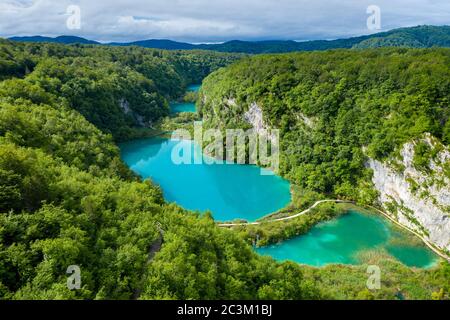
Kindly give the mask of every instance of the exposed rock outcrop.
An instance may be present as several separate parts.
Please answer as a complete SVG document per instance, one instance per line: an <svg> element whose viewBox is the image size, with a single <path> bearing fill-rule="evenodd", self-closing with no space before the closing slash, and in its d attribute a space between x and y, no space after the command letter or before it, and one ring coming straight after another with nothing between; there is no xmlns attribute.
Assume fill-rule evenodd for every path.
<svg viewBox="0 0 450 320"><path fill-rule="evenodd" d="M256 103L252 103L249 108L249 109L244 115L244 119L253 126L253 128L258 134L268 129L268 127L264 122L262 109Z"/></svg>
<svg viewBox="0 0 450 320"><path fill-rule="evenodd" d="M122 110L125 114L131 114L132 112L131 107L130 109L129 102L127 100L123 99L122 98L119 102L119 104Z"/></svg>
<svg viewBox="0 0 450 320"><path fill-rule="evenodd" d="M273 142L277 142L279 138L270 126L265 123L263 116L263 112L261 108L258 104L254 102L250 106L248 111L244 115L245 121L251 124L256 133L260 136L266 136L269 132L269 139Z"/></svg>
<svg viewBox="0 0 450 320"><path fill-rule="evenodd" d="M446 167L450 162L450 151L430 136L426 135L423 139L405 144L401 151L401 161L393 166L394 162L384 163L370 158L367 164L374 171L373 182L380 195L379 200L383 207L400 223L416 231L436 246L450 253L450 181L445 173ZM426 172L417 168L414 163L415 147L419 141L424 142L433 150L441 150L428 162L428 168Z"/></svg>
<svg viewBox="0 0 450 320"><path fill-rule="evenodd" d="M416 232L433 245L450 255L450 180L447 175L450 168L450 151L432 136L428 134L422 138L404 145L400 153L400 159L392 159L386 162L381 162L374 159L369 159L366 165L374 171L372 182L379 193L379 201L385 212L389 213L394 220ZM258 134L273 128L265 120L262 108L258 103L254 102L248 106L247 111L240 114L240 119L250 124ZM414 162L416 145L419 141L426 143L430 148L432 156L425 171L415 166ZM221 119L226 117L221 113L236 115L231 110L236 111L239 107L234 99L228 98L221 101L214 109L214 117ZM307 128L314 128L315 120L300 113L295 115L296 119Z"/></svg>
<svg viewBox="0 0 450 320"><path fill-rule="evenodd" d="M130 115L133 118L137 125L141 126L142 127L151 127L152 125L152 123L150 122L146 122L143 116L138 114L131 109L127 100L123 99L122 98L119 102L119 105L122 110L126 115Z"/></svg>

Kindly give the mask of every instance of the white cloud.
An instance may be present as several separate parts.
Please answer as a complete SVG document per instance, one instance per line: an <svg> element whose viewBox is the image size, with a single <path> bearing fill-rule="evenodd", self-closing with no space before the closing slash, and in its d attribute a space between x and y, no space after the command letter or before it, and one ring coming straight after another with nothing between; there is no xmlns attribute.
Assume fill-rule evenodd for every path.
<svg viewBox="0 0 450 320"><path fill-rule="evenodd" d="M54 36L64 34L76 35L104 41L125 41L152 38L165 38L194 42L213 42L234 39L295 39L299 40L343 37L371 33L366 27L366 7L372 4L380 6L382 13L382 27L385 29L422 24L450 24L450 1L446 0L268 0L112 0L105 1L78 0L0 0L0 35L8 37L14 35L34 35L38 34ZM81 30L67 30L65 9L71 4L79 5L81 9L82 26Z"/></svg>
<svg viewBox="0 0 450 320"><path fill-rule="evenodd" d="M196 19L183 17L177 18L163 19L140 18L132 16L122 16L118 18L117 25L117 30L127 30L128 33L136 34L142 32L143 29L148 36L149 37L158 37L161 35L170 35L170 38L179 38L192 37L192 35L203 34L207 34L213 37L225 37L232 33L235 36L243 35L246 36L252 35L257 36L261 30L247 26L243 24L238 24L228 21L220 21Z"/></svg>

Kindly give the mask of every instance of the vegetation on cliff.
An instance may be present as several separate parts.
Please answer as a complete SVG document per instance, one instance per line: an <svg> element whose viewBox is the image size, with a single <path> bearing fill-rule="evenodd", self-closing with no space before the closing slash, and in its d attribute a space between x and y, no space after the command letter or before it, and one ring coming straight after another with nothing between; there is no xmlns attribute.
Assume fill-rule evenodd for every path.
<svg viewBox="0 0 450 320"><path fill-rule="evenodd" d="M347 199L357 200L364 204L373 203L377 196L371 185L371 172L365 166L367 156L378 159L385 159L396 153L403 144L428 132L444 144L450 144L450 49L379 49L361 51L339 50L334 51L277 55L265 55L244 59L209 76L203 83L200 113L206 120L206 125L213 127L248 127L243 115L252 103L256 103L262 110L266 124L271 127L280 129L281 139L281 173L294 183L306 189ZM228 99L235 99L236 105L227 105Z"/></svg>
<svg viewBox="0 0 450 320"><path fill-rule="evenodd" d="M198 52L169 52L136 48L109 48L94 46L66 46L51 44L16 44L1 40L0 50L0 299L130 299L138 297L145 299L255 299L366 298L364 286L365 271L349 267L340 268L343 275L352 270L349 276L335 281L325 270L310 271L294 263L277 263L269 258L258 256L238 234L217 227L210 216L186 211L164 202L161 190L149 181L142 182L123 165L114 141L130 138L135 127L160 119L168 113L167 99L181 94L188 83L195 82L208 73L239 58L235 55ZM395 268L400 268L406 277L417 277L415 284L424 289L419 292L405 286L411 298L448 297L448 288L444 285L449 273L447 265L435 270L427 279L420 270L411 275L408 269L395 262ZM68 290L66 268L75 264L81 268L81 290ZM396 282L388 282L387 289L375 294L376 298L394 298ZM351 288L345 297L335 291L336 284ZM446 82L444 77L436 85L434 96L440 99L439 90ZM156 256L151 252L152 244L164 241ZM207 81L210 88L212 79L230 71L221 71ZM438 64L445 51L434 53Z"/></svg>

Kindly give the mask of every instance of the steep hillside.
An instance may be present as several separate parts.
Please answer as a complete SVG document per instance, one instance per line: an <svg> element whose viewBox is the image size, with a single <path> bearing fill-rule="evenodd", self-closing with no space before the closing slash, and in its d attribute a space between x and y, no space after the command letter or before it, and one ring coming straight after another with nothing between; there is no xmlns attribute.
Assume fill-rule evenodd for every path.
<svg viewBox="0 0 450 320"><path fill-rule="evenodd" d="M188 84L200 82L207 74L240 58L239 54L226 54L210 52L167 52L138 48L118 48L94 46L65 46L53 44L37 44L33 43L21 44L8 41L0 41L0 68L1 79L10 79L0 84L0 95L20 97L28 99L35 103L45 103L49 100L56 101L78 111L88 120L104 132L112 134L116 140L123 140L135 136L137 128L152 128L157 121L169 114L168 100L181 96Z"/></svg>
<svg viewBox="0 0 450 320"><path fill-rule="evenodd" d="M415 231L446 252L450 254L450 154L449 149L427 133L425 136L405 144L401 149L399 157L393 157L384 163L370 158L367 165L374 171L373 182L380 195L379 199L385 209L390 212L393 219Z"/></svg>
<svg viewBox="0 0 450 320"><path fill-rule="evenodd" d="M360 51L342 50L323 52L260 56L243 60L208 77L204 82L200 110L208 126L225 128L230 127L246 128L250 125L257 129L262 126L281 129L281 156L280 173L303 188L343 199L355 200L363 204L375 204L379 201L388 208L387 198L394 197L399 207L405 203L410 216L408 223L399 216L397 220L409 226L412 222L437 246L444 250L450 250L448 239L450 206L448 195L450 174L448 159L444 154L439 162L441 169L412 172L410 168L411 159L402 159L405 163L394 168L403 182L413 179L409 184L420 188L425 187L425 181L435 181L439 186L435 194L419 207L396 197L388 187L379 169L391 158L401 158L403 145L422 138L426 134L444 150L450 144L450 49L384 49ZM432 157L441 157L430 147L422 147L414 158L424 157L431 160L417 160L425 166L433 166ZM437 177L436 170L442 172Z"/></svg>
<svg viewBox="0 0 450 320"><path fill-rule="evenodd" d="M450 265L445 263L431 270L412 270L390 259L381 261L386 282L381 290L370 292L366 289L367 266L334 266L322 269L307 268L290 262L282 263L257 255L250 246L234 232L219 228L208 214L201 215L164 202L161 190L150 181L140 181L124 166L119 156L119 150L108 132L123 116L132 111L138 114L152 108L149 117L165 108L157 102L183 89L187 79L192 80L238 57L231 55L197 52L171 54L165 51L129 48L104 49L42 44L21 45L4 42L0 44L0 230L0 299L322 299L395 299L399 286L406 298L424 299L449 297L448 281ZM81 290L70 290L67 286L68 266L79 266L81 273ZM100 130L93 124L105 111L111 116ZM206 82L210 90L213 83ZM135 88L130 85L136 80Z"/></svg>
<svg viewBox="0 0 450 320"><path fill-rule="evenodd" d="M322 293L304 280L302 268L292 263L279 264L272 260L258 256L251 247L232 232L218 228L210 216L186 211L175 205L165 203L160 189L149 181L141 182L124 166L111 136L105 133L123 113L117 106L119 99L128 98L130 110L143 115L151 107L148 117L153 117L167 102L158 105L159 100L174 93L162 90L169 80L182 89L188 77L200 67L204 72L229 55L194 53L172 55L166 52L123 48L94 50L50 45L23 45L0 43L0 52L4 53L1 63L0 101L0 299L272 299L309 299L322 297ZM79 266L81 274L81 286L78 291L67 288L68 266ZM105 112L113 118L103 122L102 131L92 124ZM151 78L158 70L160 75L174 75L155 84Z"/></svg>

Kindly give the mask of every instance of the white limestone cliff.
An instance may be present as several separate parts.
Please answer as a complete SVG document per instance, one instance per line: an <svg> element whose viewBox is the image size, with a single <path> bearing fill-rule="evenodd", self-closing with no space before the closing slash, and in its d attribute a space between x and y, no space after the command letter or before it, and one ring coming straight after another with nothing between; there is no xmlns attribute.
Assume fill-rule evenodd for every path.
<svg viewBox="0 0 450 320"><path fill-rule="evenodd" d="M450 153L448 149L440 145L441 150L434 158L430 160L428 173L418 169L414 165L414 154L415 142L405 143L401 151L401 162L399 166L370 159L367 164L374 172L373 182L380 195L379 200L381 204L392 217L400 223L416 231L433 244L444 251L450 252L450 181L444 173L444 166L450 164ZM428 134L420 141L427 143L431 148L435 148L438 143ZM393 169L397 167L402 169Z"/></svg>

